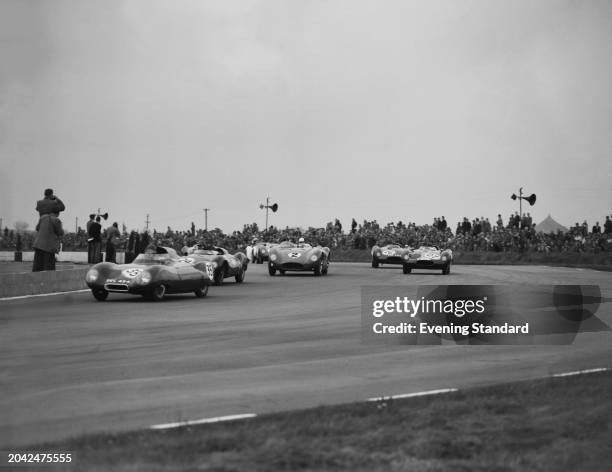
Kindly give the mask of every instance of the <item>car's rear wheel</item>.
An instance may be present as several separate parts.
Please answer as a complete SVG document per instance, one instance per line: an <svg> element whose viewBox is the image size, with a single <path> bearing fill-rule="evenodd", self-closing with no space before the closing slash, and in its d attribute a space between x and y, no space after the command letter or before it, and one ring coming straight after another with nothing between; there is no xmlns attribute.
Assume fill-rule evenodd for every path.
<svg viewBox="0 0 612 472"><path fill-rule="evenodd" d="M316 276L320 276L322 275L323 267L323 258L322 258L318 260L314 268L314 275Z"/></svg>
<svg viewBox="0 0 612 472"><path fill-rule="evenodd" d="M239 273L235 275L235 279L237 283L241 283L244 281L245 277L245 269L243 268L242 267Z"/></svg>
<svg viewBox="0 0 612 472"><path fill-rule="evenodd" d="M276 268L274 268L270 263L268 266L269 275L271 276L275 276L276 274Z"/></svg>
<svg viewBox="0 0 612 472"><path fill-rule="evenodd" d="M375 257L373 257L372 260L372 267L374 268L378 268L379 266L379 262L377 258Z"/></svg>
<svg viewBox="0 0 612 472"><path fill-rule="evenodd" d="M156 287L155 287L151 293L151 299L154 301L159 301L163 300L164 297L166 292L166 288L165 285L161 284Z"/></svg>
<svg viewBox="0 0 612 472"><path fill-rule="evenodd" d="M108 291L102 288L98 289L92 289L92 293L95 299L99 301L105 301L110 293Z"/></svg>
<svg viewBox="0 0 612 472"><path fill-rule="evenodd" d="M403 273L406 274L410 274L412 269L408 266L404 264L403 267Z"/></svg>
<svg viewBox="0 0 612 472"><path fill-rule="evenodd" d="M214 282L216 286L222 285L224 280L225 274L225 266L221 266L215 271L214 276Z"/></svg>
<svg viewBox="0 0 612 472"><path fill-rule="evenodd" d="M201 298L206 297L208 293L209 287L210 286L206 285L202 288L199 288L194 291L196 297Z"/></svg>

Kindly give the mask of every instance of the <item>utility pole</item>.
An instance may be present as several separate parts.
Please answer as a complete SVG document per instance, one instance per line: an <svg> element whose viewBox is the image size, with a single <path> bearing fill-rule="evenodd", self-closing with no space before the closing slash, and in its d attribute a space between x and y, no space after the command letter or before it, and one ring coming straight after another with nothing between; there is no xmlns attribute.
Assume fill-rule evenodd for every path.
<svg viewBox="0 0 612 472"><path fill-rule="evenodd" d="M146 232L148 232L149 228L149 222L150 222L149 218L149 214L147 214L146 217Z"/></svg>
<svg viewBox="0 0 612 472"><path fill-rule="evenodd" d="M75 220L75 234L79 233L78 232L78 217L76 217Z"/></svg>
<svg viewBox="0 0 612 472"><path fill-rule="evenodd" d="M208 211L210 211L210 209L208 208L204 208L203 210L205 213L205 231L207 231L207 219Z"/></svg>
<svg viewBox="0 0 612 472"><path fill-rule="evenodd" d="M266 208L266 226L265 230L267 233L268 227L268 219L269 209L272 209L273 212L276 212L278 209L278 205L279 204L275 203L272 205L269 204L269 196L267 196L265 205L261 204L259 205L260 209Z"/></svg>

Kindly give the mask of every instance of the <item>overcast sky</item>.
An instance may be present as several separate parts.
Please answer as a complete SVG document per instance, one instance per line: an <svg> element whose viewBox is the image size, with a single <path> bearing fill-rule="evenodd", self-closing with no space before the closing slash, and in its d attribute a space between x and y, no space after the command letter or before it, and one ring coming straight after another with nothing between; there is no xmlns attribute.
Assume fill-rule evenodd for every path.
<svg viewBox="0 0 612 472"><path fill-rule="evenodd" d="M276 226L321 226L337 217L347 229L351 219L427 223L444 214L453 227L462 216L497 218L519 209L509 196L523 186L525 194L536 193L539 201L529 210L537 223L550 214L565 226L586 219L590 225L612 213L612 1L478 0L366 1L246 0L242 1L0 0L0 217L4 226L14 227L16 220L36 225L35 201L51 186L68 207L61 217L69 231L98 208L129 229L143 229L147 213L154 229L204 227L204 207L210 208L208 224L230 232L249 222L265 225L265 212L258 208L268 195L281 209L269 219Z"/></svg>

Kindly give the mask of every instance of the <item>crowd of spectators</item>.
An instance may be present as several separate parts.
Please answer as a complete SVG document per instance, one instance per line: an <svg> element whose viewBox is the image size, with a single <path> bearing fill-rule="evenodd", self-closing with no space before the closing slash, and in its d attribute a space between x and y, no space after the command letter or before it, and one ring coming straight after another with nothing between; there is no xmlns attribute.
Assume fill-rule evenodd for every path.
<svg viewBox="0 0 612 472"><path fill-rule="evenodd" d="M125 251L127 260L141 252L151 242L171 246L180 251L184 246L190 246L196 243L221 246L231 251L243 250L255 240L273 242L288 240L295 241L301 236L312 244L318 244L332 248L359 249L366 250L375 245L396 244L404 246L433 245L458 251L535 252L545 253L556 252L612 252L612 222L608 215L602 228L597 222L590 230L586 222L576 224L565 232L548 233L538 232L528 213L522 217L515 213L507 219L505 225L500 214L493 225L488 218L478 217L471 219L465 218L457 224L454 234L448 226L445 217L436 217L430 225L398 222L381 225L375 220L358 224L353 218L350 229L345 230L338 219L321 228L277 228L272 226L263 232L255 223L243 226L242 230L226 234L219 229L210 230L196 229L193 223L190 230L176 231L169 228L164 232L154 230L150 232L127 232L125 226L118 239L118 248ZM22 250L31 250L35 235L32 231L19 233L5 228L0 234L0 249L15 250L19 237ZM62 238L63 251L87 251L87 232L79 228L78 233L68 232ZM108 228L103 235L105 239Z"/></svg>

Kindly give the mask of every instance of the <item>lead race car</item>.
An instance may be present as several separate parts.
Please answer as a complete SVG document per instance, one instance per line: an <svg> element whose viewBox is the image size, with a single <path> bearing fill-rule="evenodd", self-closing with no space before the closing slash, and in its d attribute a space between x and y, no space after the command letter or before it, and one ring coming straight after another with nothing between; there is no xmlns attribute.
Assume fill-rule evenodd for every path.
<svg viewBox="0 0 612 472"><path fill-rule="evenodd" d="M411 273L412 269L418 269L441 270L444 275L450 274L450 270L453 258L452 250L448 249L442 250L435 246L423 245L419 247L411 250L403 256L403 273L407 274Z"/></svg>
<svg viewBox="0 0 612 472"><path fill-rule="evenodd" d="M215 246L207 248L200 248L197 244L187 250L187 254L180 259L195 266L201 266L202 263L208 263L212 265L213 271L213 279L215 285L221 285L226 277L235 277L236 283L241 283L244 281L249 261L245 253L239 252L233 255L223 248Z"/></svg>
<svg viewBox="0 0 612 472"><path fill-rule="evenodd" d="M117 264L106 262L96 264L86 273L85 280L93 295L99 301L105 301L110 293L123 293L141 295L148 299L156 301L162 300L166 294L170 294L194 292L197 297L205 297L208 292L209 286L213 281L213 266L209 263L203 263L198 266L182 261L174 249L160 246L153 248L148 248L144 253L137 256L131 264Z"/></svg>
<svg viewBox="0 0 612 472"><path fill-rule="evenodd" d="M405 254L409 253L410 249L408 248L403 248L396 244L387 244L389 245L382 246L374 245L371 252L372 258L372 268L378 268L382 264L403 264Z"/></svg>
<svg viewBox="0 0 612 472"><path fill-rule="evenodd" d="M329 247L313 246L304 242L302 237L297 244L286 241L270 249L269 261L268 263L269 275L274 276L277 271L283 276L287 271L312 271L315 276L327 275L329 266L330 252Z"/></svg>

